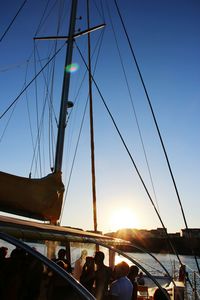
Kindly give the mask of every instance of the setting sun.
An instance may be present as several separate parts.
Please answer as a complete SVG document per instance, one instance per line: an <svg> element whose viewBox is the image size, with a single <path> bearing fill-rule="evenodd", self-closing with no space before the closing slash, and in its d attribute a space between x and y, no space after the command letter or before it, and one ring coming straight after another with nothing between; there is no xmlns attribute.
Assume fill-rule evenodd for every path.
<svg viewBox="0 0 200 300"><path fill-rule="evenodd" d="M137 219L132 211L127 208L122 208L113 212L110 217L110 225L111 229L115 231L119 229L128 228L136 228L138 227L138 223Z"/></svg>

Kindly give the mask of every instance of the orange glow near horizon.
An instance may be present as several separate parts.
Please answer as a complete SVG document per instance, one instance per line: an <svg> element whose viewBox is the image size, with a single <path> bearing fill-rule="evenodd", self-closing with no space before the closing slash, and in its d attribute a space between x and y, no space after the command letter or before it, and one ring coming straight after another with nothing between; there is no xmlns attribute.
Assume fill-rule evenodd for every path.
<svg viewBox="0 0 200 300"><path fill-rule="evenodd" d="M126 208L119 208L118 210L114 211L113 212L110 217L110 228L114 231L116 231L120 229L129 228L137 228L139 224L137 219L133 212L130 209Z"/></svg>

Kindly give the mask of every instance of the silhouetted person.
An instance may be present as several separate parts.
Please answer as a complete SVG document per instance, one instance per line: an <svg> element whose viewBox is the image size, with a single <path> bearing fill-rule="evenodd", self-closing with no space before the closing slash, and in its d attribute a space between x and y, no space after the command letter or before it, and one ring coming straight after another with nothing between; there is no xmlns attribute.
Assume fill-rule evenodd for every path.
<svg viewBox="0 0 200 300"><path fill-rule="evenodd" d="M24 294L22 298L24 300L37 300L40 294L40 291L43 274L43 269L44 271L43 265L40 260L39 260L32 255L30 254L27 255L26 277L25 275L23 286L24 284Z"/></svg>
<svg viewBox="0 0 200 300"><path fill-rule="evenodd" d="M126 262L122 261L122 262L116 265L114 269L114 273L116 280L112 282L111 286L110 287L110 299L115 300L131 300L132 298L133 286L131 282L127 276L129 272L129 266Z"/></svg>
<svg viewBox="0 0 200 300"><path fill-rule="evenodd" d="M82 272L82 269L86 261L87 251L88 250L83 249L85 250L82 250L80 258L78 258L75 262L74 271L73 269L73 274L74 278L78 280L79 281L80 281L80 277Z"/></svg>
<svg viewBox="0 0 200 300"><path fill-rule="evenodd" d="M138 275L139 269L136 265L132 265L131 267L130 265L128 277L130 280L133 286L132 299L133 300L137 300L137 298L138 284L136 280L136 279Z"/></svg>
<svg viewBox="0 0 200 300"><path fill-rule="evenodd" d="M15 248L11 253L10 257L7 259L6 266L4 274L5 278L3 291L3 295L0 300L15 300L21 299L22 293L24 289L24 280L26 276L26 253L23 249Z"/></svg>
<svg viewBox="0 0 200 300"><path fill-rule="evenodd" d="M143 274L141 271L138 276L137 281L138 285L145 285L145 281L143 275Z"/></svg>
<svg viewBox="0 0 200 300"><path fill-rule="evenodd" d="M57 264L58 261L63 261L65 265L64 268L68 273L72 273L72 269L71 264L67 257L66 256L66 250L62 248L58 251L58 257L54 260Z"/></svg>
<svg viewBox="0 0 200 300"><path fill-rule="evenodd" d="M101 300L106 299L106 296L108 292L108 285L110 282L110 281L112 274L112 269L104 264L104 260L105 256L103 252L99 251L98 250L95 254L94 260L96 265L95 278L95 295L97 299L97 300Z"/></svg>
<svg viewBox="0 0 200 300"><path fill-rule="evenodd" d="M86 259L86 261L82 269L82 273L80 277L80 282L89 292L93 294L93 288L95 276L95 267L94 258L89 256L87 256Z"/></svg>
<svg viewBox="0 0 200 300"><path fill-rule="evenodd" d="M80 299L82 298L78 296L77 293L69 283L61 276L53 271L52 270L52 275L50 278L48 286L47 299L50 300L67 300L65 299L74 300ZM65 263L61 260L60 260L56 262L59 266L65 270Z"/></svg>
<svg viewBox="0 0 200 300"><path fill-rule="evenodd" d="M163 292L161 289L157 288L153 296L153 300L170 300L170 299L169 295L165 289L163 289Z"/></svg>
<svg viewBox="0 0 200 300"><path fill-rule="evenodd" d="M179 269L179 281L180 281L184 282L186 277L186 269L185 265L181 265Z"/></svg>
<svg viewBox="0 0 200 300"><path fill-rule="evenodd" d="M50 279L49 284L48 299L54 300L59 299L57 300L67 299L67 291L68 287L65 280L61 276L56 273L53 272L53 273ZM57 260L57 264L64 269L66 269L66 266L63 260Z"/></svg>

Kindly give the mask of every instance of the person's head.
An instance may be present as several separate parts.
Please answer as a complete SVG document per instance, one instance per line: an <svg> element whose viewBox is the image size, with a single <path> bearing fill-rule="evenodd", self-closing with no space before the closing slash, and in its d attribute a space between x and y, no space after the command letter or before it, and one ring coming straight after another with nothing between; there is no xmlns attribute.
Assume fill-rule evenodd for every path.
<svg viewBox="0 0 200 300"><path fill-rule="evenodd" d="M94 258L94 260L96 264L96 265L100 265L103 264L105 256L103 252L101 251L96 251Z"/></svg>
<svg viewBox="0 0 200 300"><path fill-rule="evenodd" d="M17 248L13 249L10 255L11 258L14 259L24 259L27 255L27 254L23 249L15 247Z"/></svg>
<svg viewBox="0 0 200 300"><path fill-rule="evenodd" d="M116 279L117 278L119 278L124 277L128 275L129 271L129 265L125 262L123 261L119 263L115 266L114 271Z"/></svg>
<svg viewBox="0 0 200 300"><path fill-rule="evenodd" d="M81 252L81 256L82 258L86 258L87 254L88 254L86 249L83 249Z"/></svg>
<svg viewBox="0 0 200 300"><path fill-rule="evenodd" d="M135 265L131 265L129 269L129 273L128 276L131 281L134 281L138 274L139 270L139 268Z"/></svg>
<svg viewBox="0 0 200 300"><path fill-rule="evenodd" d="M170 299L169 294L168 294L166 289L163 289L163 292L161 289L157 288L153 296L153 299L156 300L165 300L169 299L168 300Z"/></svg>
<svg viewBox="0 0 200 300"><path fill-rule="evenodd" d="M65 258L66 254L66 250L64 249L60 249L58 252L58 258L61 260Z"/></svg>
<svg viewBox="0 0 200 300"><path fill-rule="evenodd" d="M86 263L87 267L92 268L94 268L94 258L90 256L87 256L86 259Z"/></svg>

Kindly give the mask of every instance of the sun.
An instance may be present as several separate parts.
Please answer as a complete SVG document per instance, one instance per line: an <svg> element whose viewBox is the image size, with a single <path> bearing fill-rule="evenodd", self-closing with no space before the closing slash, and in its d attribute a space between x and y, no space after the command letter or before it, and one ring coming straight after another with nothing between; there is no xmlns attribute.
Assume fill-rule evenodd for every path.
<svg viewBox="0 0 200 300"><path fill-rule="evenodd" d="M122 208L113 212L110 217L110 228L114 231L125 228L137 228L138 226L138 221L136 217L132 211L130 209L126 208Z"/></svg>

